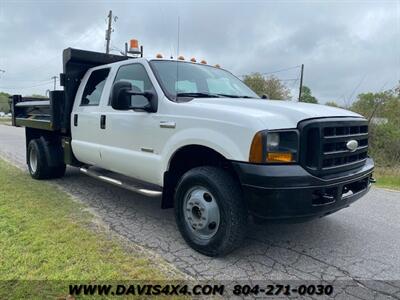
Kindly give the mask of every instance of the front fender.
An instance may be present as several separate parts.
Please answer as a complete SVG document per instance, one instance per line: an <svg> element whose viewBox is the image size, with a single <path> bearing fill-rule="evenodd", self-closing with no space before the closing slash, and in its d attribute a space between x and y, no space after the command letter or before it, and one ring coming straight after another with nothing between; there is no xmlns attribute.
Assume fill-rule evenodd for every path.
<svg viewBox="0 0 400 300"><path fill-rule="evenodd" d="M162 152L163 161L162 168L162 173L168 170L171 159L176 151L185 146L192 145L198 145L207 147L219 153L227 159L241 161L247 161L248 159L247 147L240 148L238 144L229 137L215 130L202 128L190 128L178 132L169 139Z"/></svg>

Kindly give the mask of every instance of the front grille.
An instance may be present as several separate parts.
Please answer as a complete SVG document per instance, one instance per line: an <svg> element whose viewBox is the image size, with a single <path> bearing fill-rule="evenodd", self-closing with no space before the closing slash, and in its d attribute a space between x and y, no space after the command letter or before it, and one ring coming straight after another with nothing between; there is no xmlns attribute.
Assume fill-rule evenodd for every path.
<svg viewBox="0 0 400 300"><path fill-rule="evenodd" d="M331 118L327 119L317 119L304 121L298 124L301 135L300 163L310 172L316 175L322 175L340 172L356 168L364 164L367 157L368 145L368 124L365 119L355 118ZM354 151L350 151L347 147L347 143L352 140L358 141L358 146Z"/></svg>

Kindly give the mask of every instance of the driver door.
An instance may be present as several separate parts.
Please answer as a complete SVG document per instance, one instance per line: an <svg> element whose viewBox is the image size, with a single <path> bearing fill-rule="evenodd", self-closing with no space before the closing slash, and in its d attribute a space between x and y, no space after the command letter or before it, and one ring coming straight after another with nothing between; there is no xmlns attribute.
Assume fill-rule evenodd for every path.
<svg viewBox="0 0 400 300"><path fill-rule="evenodd" d="M104 112L106 116L106 125L103 134L104 138L101 147L102 164L104 168L122 174L149 182L153 181L155 173L158 173L159 161L159 156L156 151L154 142L159 128L159 122L157 118L157 113L148 112L143 110L130 110L124 111L112 109L110 100ZM131 82L132 90L138 92L151 91L156 92L144 66L140 63L134 63L120 66L115 77L114 82L122 80ZM132 106L143 106L148 100L143 96L134 94L131 98Z"/></svg>

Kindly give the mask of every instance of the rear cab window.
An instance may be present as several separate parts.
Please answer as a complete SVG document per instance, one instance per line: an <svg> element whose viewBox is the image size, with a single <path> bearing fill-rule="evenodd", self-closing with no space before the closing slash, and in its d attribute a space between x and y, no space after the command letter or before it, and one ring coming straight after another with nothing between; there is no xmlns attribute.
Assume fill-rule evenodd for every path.
<svg viewBox="0 0 400 300"><path fill-rule="evenodd" d="M99 105L103 90L108 76L110 72L109 68L101 69L93 71L90 76L87 82L84 90L82 96L80 106L97 106Z"/></svg>

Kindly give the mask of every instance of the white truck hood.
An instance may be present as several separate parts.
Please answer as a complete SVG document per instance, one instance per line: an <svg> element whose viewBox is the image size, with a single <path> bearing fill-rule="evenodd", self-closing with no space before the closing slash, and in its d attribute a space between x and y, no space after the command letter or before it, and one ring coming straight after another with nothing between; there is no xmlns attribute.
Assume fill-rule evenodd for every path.
<svg viewBox="0 0 400 300"><path fill-rule="evenodd" d="M236 122L244 121L245 122L259 122L260 126L269 129L292 128L296 128L299 121L307 119L329 117L363 117L360 115L350 111L325 105L313 104L290 101L275 100L255 99L229 98L196 98L189 102L200 109L219 111L225 113L223 115L227 117L231 115L235 118Z"/></svg>

